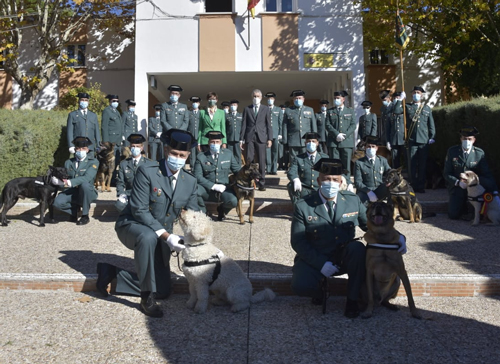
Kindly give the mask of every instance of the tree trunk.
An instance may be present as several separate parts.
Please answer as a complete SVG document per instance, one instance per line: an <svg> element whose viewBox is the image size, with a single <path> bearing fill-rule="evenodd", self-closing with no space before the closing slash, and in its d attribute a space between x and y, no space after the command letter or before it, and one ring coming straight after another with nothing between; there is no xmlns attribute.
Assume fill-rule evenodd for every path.
<svg viewBox="0 0 500 364"><path fill-rule="evenodd" d="M34 90L32 89L28 86L21 86L21 95L19 103L19 108L22 110L32 110L34 106L34 102L36 97L38 93L38 90Z"/></svg>

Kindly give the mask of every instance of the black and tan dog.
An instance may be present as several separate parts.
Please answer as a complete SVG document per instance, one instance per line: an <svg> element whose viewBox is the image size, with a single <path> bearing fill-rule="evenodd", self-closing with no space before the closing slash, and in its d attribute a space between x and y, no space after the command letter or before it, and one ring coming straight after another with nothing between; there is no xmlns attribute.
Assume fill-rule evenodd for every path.
<svg viewBox="0 0 500 364"><path fill-rule="evenodd" d="M259 170L259 163L251 163L243 166L237 174L230 177L230 184L232 185L238 201L236 209L240 220L240 224L245 224L244 217L244 212L242 207L242 203L245 199L250 201L249 219L249 223L254 223L253 217L255 197L255 189L261 177Z"/></svg>
<svg viewBox="0 0 500 364"><path fill-rule="evenodd" d="M16 178L8 182L4 187L1 195L0 208L4 207L1 213L1 222L2 226L7 226L8 222L6 216L7 212L17 203L19 199L29 198L36 199L40 204L40 227L45 226L45 211L48 206L49 210L49 220L52 224L54 220L53 203L59 188L51 183L52 176L60 180L69 178L67 171L64 167L55 167L49 166L49 170L45 176L35 177L24 177Z"/></svg>
<svg viewBox="0 0 500 364"><path fill-rule="evenodd" d="M370 204L367 211L367 224L368 230L363 237L367 243L366 256L366 270L367 306L365 310L362 314L362 318L368 318L372 316L375 297L381 305L395 311L398 307L388 302L396 296L402 280L408 299L408 303L412 317L421 318L420 312L415 306L410 283L405 267L402 255L398 250L400 247L399 239L401 235L394 229L393 206L382 202L376 202Z"/></svg>
<svg viewBox="0 0 500 364"><path fill-rule="evenodd" d="M391 169L384 174L384 182L391 196L388 203L394 205L394 219L399 215L398 220L409 220L410 223L416 222L420 222L422 218L422 207L418 201L415 193L412 187L404 178L401 173L402 167L395 169Z"/></svg>
<svg viewBox="0 0 500 364"><path fill-rule="evenodd" d="M97 156L99 163L99 167L94 184L97 190L100 184L101 186L101 192L111 192L111 182L114 170L115 170L115 153L114 151L115 143L107 142L101 142L100 146L100 150Z"/></svg>

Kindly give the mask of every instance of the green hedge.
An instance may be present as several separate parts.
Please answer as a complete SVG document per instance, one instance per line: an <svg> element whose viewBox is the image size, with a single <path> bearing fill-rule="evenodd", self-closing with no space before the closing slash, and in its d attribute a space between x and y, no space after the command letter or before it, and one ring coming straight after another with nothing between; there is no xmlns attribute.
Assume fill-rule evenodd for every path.
<svg viewBox="0 0 500 364"><path fill-rule="evenodd" d="M49 165L63 166L65 161L69 156L66 138L66 124L68 111L20 110L12 110L0 109L0 190L11 179L19 177L31 177L46 174Z"/></svg>
<svg viewBox="0 0 500 364"><path fill-rule="evenodd" d="M444 164L446 153L449 147L459 144L459 131L462 127L470 125L475 126L480 132L474 145L481 148L485 151L488 164L494 175L498 184L500 179L500 96L496 96L488 99L480 98L465 102L461 102L434 108L433 112L436 128L436 143L430 147L430 153L435 159L440 161Z"/></svg>

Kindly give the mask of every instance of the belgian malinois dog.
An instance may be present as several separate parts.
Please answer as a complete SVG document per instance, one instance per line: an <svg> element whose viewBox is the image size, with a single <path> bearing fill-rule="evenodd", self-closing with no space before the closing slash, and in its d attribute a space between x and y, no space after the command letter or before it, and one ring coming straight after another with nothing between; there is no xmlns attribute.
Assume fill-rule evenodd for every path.
<svg viewBox="0 0 500 364"><path fill-rule="evenodd" d="M394 207L384 202L374 202L369 205L367 212L367 222L368 232L363 236L367 243L366 256L366 270L367 306L364 312L361 314L363 318L370 318L373 312L374 300L376 298L382 306L395 311L399 309L397 307L388 301L396 296L402 280L408 298L408 302L411 314L415 318L421 318L420 312L415 306L410 283L405 267L402 255L398 250L400 246L399 240L400 234L395 230L394 225L393 211Z"/></svg>
<svg viewBox="0 0 500 364"><path fill-rule="evenodd" d="M100 150L97 156L99 163L99 168L96 177L95 182L95 186L97 190L100 183L101 186L101 192L111 192L111 181L115 167L115 154L114 149L115 143L105 142L101 142Z"/></svg>
<svg viewBox="0 0 500 364"><path fill-rule="evenodd" d="M395 169L391 169L385 173L383 182L384 182L391 196L388 203L394 205L394 218L400 221L405 220L409 220L410 223L416 222L420 222L422 218L422 207L418 201L415 193L412 187L404 178L401 173L402 167ZM397 218L398 212L399 214L399 218Z"/></svg>
<svg viewBox="0 0 500 364"><path fill-rule="evenodd" d="M242 207L242 203L245 199L250 201L249 220L249 224L254 222L253 218L255 189L261 177L259 170L259 163L251 163L243 166L237 174L230 177L230 182L235 192L238 202L236 209L240 220L240 224L245 224L244 217L244 212Z"/></svg>

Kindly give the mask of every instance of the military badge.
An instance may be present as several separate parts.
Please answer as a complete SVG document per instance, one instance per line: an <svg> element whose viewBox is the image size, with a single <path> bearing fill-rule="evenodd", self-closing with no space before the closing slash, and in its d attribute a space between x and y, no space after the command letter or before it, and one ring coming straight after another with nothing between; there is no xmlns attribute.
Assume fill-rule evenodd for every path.
<svg viewBox="0 0 500 364"><path fill-rule="evenodd" d="M155 187L153 189L154 192L157 192L158 189Z"/></svg>
<svg viewBox="0 0 500 364"><path fill-rule="evenodd" d="M94 167L92 168L97 169L97 166L95 164L91 166Z"/></svg>
<svg viewBox="0 0 500 364"><path fill-rule="evenodd" d="M308 216L307 219L309 222L312 221L313 217L312 216Z"/></svg>
<svg viewBox="0 0 500 364"><path fill-rule="evenodd" d="M158 189L157 195L158 197L161 196L162 190L160 189Z"/></svg>
<svg viewBox="0 0 500 364"><path fill-rule="evenodd" d="M356 211L354 212L346 213L342 215L342 218L346 218L351 217L358 215L358 212Z"/></svg>

